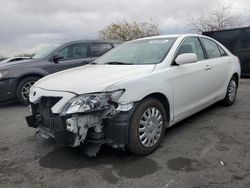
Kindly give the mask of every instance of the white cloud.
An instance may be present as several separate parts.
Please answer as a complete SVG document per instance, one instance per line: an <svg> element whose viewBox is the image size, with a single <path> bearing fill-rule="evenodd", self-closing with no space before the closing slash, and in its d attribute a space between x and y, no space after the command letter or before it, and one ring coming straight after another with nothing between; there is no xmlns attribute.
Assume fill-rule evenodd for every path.
<svg viewBox="0 0 250 188"><path fill-rule="evenodd" d="M96 38L98 31L108 24L125 19L132 21L148 21L151 19L158 24L163 34L174 33L182 33L188 31L187 24L187 17L194 15L200 15L209 9L215 8L219 6L217 0L191 0L187 1L183 0L177 0L173 2L162 0L128 0L124 1L110 0L94 0L90 1L84 0L0 0L0 24L1 28L0 33L0 54L9 55L26 52L31 52L47 44L61 41L65 41L83 38ZM223 0L221 4L227 4L231 5L234 14L241 14L241 16L249 17L249 10L250 4L249 0L241 0L235 1L227 0Z"/></svg>

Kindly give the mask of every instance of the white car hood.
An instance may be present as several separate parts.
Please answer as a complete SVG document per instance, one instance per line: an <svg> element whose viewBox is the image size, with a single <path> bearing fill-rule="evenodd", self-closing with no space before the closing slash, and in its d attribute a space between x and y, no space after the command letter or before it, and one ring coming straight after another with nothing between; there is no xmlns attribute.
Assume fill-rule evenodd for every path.
<svg viewBox="0 0 250 188"><path fill-rule="evenodd" d="M87 65L85 66L79 67L72 69L56 73L45 77L38 81L33 87L34 88L38 87L46 90L63 91L79 94L108 91L108 88L112 85L118 82L135 77L140 76L143 74L147 74L151 73L154 69L155 65Z"/></svg>

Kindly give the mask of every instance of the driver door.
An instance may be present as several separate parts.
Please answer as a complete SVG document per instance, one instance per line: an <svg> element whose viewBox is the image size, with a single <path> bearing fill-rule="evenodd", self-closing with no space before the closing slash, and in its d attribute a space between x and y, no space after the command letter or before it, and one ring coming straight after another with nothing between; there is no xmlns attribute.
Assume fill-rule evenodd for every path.
<svg viewBox="0 0 250 188"><path fill-rule="evenodd" d="M62 71L63 70L76 67L79 66L84 65L91 62L92 61L89 57L88 46L88 44L84 43L75 43L77 44L72 44L66 47L59 51L59 53L63 54L63 59L59 60L59 62L58 63L54 63L54 72Z"/></svg>

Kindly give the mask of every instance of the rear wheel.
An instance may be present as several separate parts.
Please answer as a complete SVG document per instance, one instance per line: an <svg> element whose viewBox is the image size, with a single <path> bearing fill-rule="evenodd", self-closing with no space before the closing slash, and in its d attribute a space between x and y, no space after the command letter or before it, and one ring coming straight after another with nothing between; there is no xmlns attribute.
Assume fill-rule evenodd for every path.
<svg viewBox="0 0 250 188"><path fill-rule="evenodd" d="M222 101L223 105L228 106L234 105L233 104L235 101L237 93L238 85L238 81L236 77L234 76L233 76L228 85L227 92L225 97Z"/></svg>
<svg viewBox="0 0 250 188"><path fill-rule="evenodd" d="M153 98L147 98L140 102L136 108L131 118L129 130L129 135L128 150L133 153L139 155L147 155L153 152L160 144L165 134L166 126L166 113L164 108L160 101Z"/></svg>
<svg viewBox="0 0 250 188"><path fill-rule="evenodd" d="M40 78L38 77L27 77L29 78L24 78L24 79L20 81L17 87L17 92L16 94L18 101L24 105L28 105L29 103L29 94L31 86Z"/></svg>

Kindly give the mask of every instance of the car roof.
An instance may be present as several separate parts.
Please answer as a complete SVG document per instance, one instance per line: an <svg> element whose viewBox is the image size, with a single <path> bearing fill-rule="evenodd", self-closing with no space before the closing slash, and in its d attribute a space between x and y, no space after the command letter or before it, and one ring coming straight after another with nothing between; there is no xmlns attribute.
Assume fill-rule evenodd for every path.
<svg viewBox="0 0 250 188"><path fill-rule="evenodd" d="M112 40L103 40L93 39L89 39L85 40L87 39L81 39L83 40L78 40L63 42L61 43L65 45L66 44L77 43L81 42L88 43L96 43L94 42L99 43L106 43L119 44L123 42Z"/></svg>
<svg viewBox="0 0 250 188"><path fill-rule="evenodd" d="M167 38L179 38L194 37L201 37L210 38L208 37L203 35L197 34L174 34L172 35L161 35L148 37L137 39L136 40L152 39L156 39Z"/></svg>

